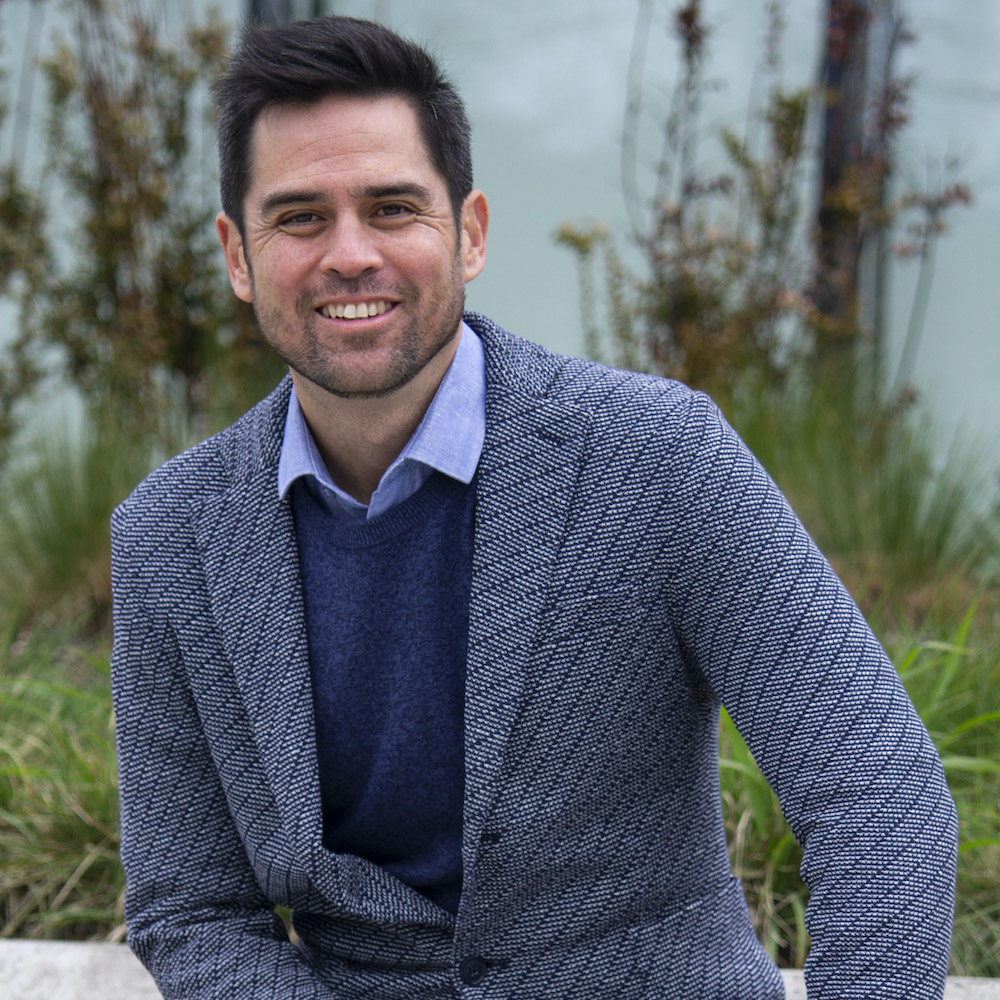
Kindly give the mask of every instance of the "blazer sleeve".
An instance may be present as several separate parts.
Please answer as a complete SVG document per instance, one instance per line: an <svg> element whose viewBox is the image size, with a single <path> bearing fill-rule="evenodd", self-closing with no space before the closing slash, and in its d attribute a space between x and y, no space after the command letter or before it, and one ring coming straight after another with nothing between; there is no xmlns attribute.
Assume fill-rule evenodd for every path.
<svg viewBox="0 0 1000 1000"><path fill-rule="evenodd" d="M166 1000L294 998L298 1000L330 1000L334 995L320 980L303 952L288 939L284 926L258 884L232 816L204 736L186 678L174 625L162 608L148 598L151 551L158 545L155 539L139 540L120 509L112 520L112 563L115 629L112 669L121 806L121 853L126 876L125 914L130 946L151 973Z"/></svg>
<svg viewBox="0 0 1000 1000"><path fill-rule="evenodd" d="M875 995L883 999L941 998L949 958L957 848L957 818L938 754L892 666L859 611L772 481L710 403L699 397L691 414L687 473L678 483L676 535L687 547L675 570L674 612L681 640L730 714L776 794L804 854L801 873L811 893L806 919L812 942L805 972L809 1000Z"/></svg>

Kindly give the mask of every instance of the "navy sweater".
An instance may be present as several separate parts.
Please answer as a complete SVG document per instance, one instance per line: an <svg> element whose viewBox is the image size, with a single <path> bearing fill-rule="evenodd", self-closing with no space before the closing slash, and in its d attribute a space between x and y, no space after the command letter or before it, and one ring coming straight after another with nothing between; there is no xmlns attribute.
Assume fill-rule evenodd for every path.
<svg viewBox="0 0 1000 1000"><path fill-rule="evenodd" d="M464 781L463 714L471 570L474 489L436 472L414 496L372 520L347 522L329 516L301 479L294 485L293 500L306 606L324 825L324 844L329 850L360 855L380 865L454 914L461 890L461 842Z"/></svg>

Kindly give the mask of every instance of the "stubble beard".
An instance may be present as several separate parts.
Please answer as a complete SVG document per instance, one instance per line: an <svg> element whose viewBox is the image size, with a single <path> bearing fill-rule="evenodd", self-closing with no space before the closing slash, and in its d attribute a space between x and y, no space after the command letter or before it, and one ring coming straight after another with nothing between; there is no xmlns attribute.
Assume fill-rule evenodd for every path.
<svg viewBox="0 0 1000 1000"><path fill-rule="evenodd" d="M413 380L457 335L464 308L464 287L460 259L456 254L447 291L449 300L442 304L442 296L436 296L428 302L429 321L416 314L398 335L385 364L369 373L368 385L360 376L347 373L351 358L369 351L383 339L383 334L352 334L348 346L340 350L333 349L318 334L322 321L312 305L321 297L355 296L371 299L388 298L399 303L396 309L419 300L417 286L406 284L391 289L376 287L376 282L370 279L331 282L325 289L301 294L296 301L294 315L299 321L299 330L291 330L279 310L266 307L259 301L251 274L254 313L265 341L289 368L334 396L344 399L371 399L389 396ZM426 339L421 328L422 322L433 322L440 312L434 337ZM348 359L346 364L337 362L342 357Z"/></svg>

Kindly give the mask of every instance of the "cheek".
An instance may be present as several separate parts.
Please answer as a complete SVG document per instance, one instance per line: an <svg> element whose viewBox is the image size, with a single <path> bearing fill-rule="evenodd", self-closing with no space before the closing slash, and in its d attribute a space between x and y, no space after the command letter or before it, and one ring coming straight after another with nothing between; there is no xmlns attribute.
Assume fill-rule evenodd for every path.
<svg viewBox="0 0 1000 1000"><path fill-rule="evenodd" d="M457 282L464 283L462 266L461 247L456 247L453 241L438 240L413 248L408 256L400 256L396 258L401 269L405 270L410 277L426 285L449 286Z"/></svg>
<svg viewBox="0 0 1000 1000"><path fill-rule="evenodd" d="M254 258L253 265L252 281L257 288L265 293L269 290L293 292L300 288L314 271L314 254L310 254L302 248L293 248L276 253L268 250Z"/></svg>

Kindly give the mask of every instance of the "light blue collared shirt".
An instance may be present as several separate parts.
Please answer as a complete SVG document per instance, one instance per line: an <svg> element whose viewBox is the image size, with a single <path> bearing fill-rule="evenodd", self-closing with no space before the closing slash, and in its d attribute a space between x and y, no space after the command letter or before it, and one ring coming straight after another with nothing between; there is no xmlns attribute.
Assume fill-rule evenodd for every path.
<svg viewBox="0 0 1000 1000"><path fill-rule="evenodd" d="M296 479L304 476L333 516L354 520L370 519L398 504L417 492L435 469L465 484L471 482L481 455L485 434L485 362L482 344L477 335L463 321L455 354L422 420L405 446L383 475L368 505L359 502L337 486L330 477L300 408L294 388L290 397L278 467L278 491L282 500Z"/></svg>

